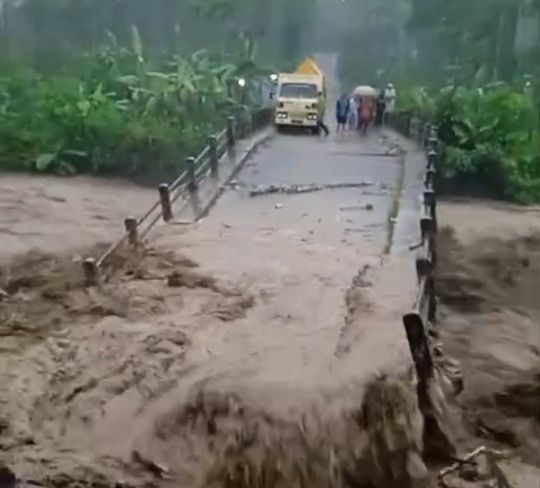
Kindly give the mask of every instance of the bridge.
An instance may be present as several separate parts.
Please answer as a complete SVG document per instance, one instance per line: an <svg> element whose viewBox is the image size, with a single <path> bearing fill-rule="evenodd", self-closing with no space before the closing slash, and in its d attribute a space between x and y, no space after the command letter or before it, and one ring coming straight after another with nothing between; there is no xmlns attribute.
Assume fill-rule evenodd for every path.
<svg viewBox="0 0 540 488"><path fill-rule="evenodd" d="M122 237L107 247L93 248L71 260L85 279L84 295L70 282L46 296L61 296L63 319L46 325L53 333L49 339L17 355L3 354L4 368L19 371L19 379L5 388L21 387L16 402L8 406L22 431L37 438L55 460L75 464L72 451L115 472L117 460L131 456L143 469L166 476L173 449L193 449L202 460L183 459L188 477L190 463L201 463L209 446L195 448L160 431L159 422L180 422L186 403L204 411L230 411L233 393L253 413L264 406L275 418L286 418L291 412L326 403L330 410L354 403L376 377L384 373L403 380L415 368L421 407L429 437L450 451L428 392L435 373L428 330L436 312L431 271L434 264L435 202L433 186L436 140L429 126L416 120L393 118L389 128L374 130L365 138L353 133L321 139L305 134L275 134L269 123L268 110L230 121L222 133L212 137L202 153L186 161L186 171L154 192L123 190L114 185L91 189L86 198L98 191L109 209L120 204L99 223L86 221L85 214L72 215L69 227L75 241L115 233ZM26 222L11 237L16 247L29 226ZM335 71L335 60L329 57L319 60L328 73ZM420 447L412 439L405 448L418 457ZM336 83L330 86L330 104L340 92ZM84 199L85 186L78 187L78 207ZM83 327L65 327L66 316ZM41 394L29 388L37 376ZM405 409L412 426L415 408ZM23 346L14 338L11 353ZM45 224L35 216L32 228ZM45 233L54 232L55 224L50 222Z"/></svg>

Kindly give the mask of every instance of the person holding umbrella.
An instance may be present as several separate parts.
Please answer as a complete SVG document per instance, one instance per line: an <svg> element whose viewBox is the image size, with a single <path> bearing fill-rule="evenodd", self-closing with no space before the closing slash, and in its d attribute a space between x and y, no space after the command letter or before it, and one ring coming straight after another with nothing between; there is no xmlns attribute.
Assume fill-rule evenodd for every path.
<svg viewBox="0 0 540 488"><path fill-rule="evenodd" d="M360 100L358 112L358 118L359 128L365 136L367 134L367 130L373 119L375 111L375 100L378 94L377 90L367 84L356 88L353 93Z"/></svg>

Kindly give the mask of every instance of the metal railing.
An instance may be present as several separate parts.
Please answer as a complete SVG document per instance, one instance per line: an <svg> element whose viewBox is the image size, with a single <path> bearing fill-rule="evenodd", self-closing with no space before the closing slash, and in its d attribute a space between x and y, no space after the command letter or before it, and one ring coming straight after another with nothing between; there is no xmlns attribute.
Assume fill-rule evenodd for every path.
<svg viewBox="0 0 540 488"><path fill-rule="evenodd" d="M218 178L220 162L225 155L232 155L236 144L240 140L269 125L271 121L272 108L266 107L252 112L245 111L235 116L228 117L226 128L217 134L209 136L208 143L196 157L190 157L186 158L183 171L173 182L160 184L158 190L159 199L139 218L127 217L124 221L124 234L115 242L99 257L87 257L83 262L84 281L86 286L95 286L105 277L103 273L112 257L124 244L128 244L135 249L159 221L170 222L174 217L173 207L176 201L197 191L201 183L208 177Z"/></svg>

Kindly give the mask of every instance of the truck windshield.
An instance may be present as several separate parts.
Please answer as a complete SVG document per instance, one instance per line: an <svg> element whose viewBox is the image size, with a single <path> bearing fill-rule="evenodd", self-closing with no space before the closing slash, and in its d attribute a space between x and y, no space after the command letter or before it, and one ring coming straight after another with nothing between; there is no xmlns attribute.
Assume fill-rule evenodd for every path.
<svg viewBox="0 0 540 488"><path fill-rule="evenodd" d="M303 83L283 83L280 88L279 96L285 98L295 98L310 99L317 98L317 87L315 84Z"/></svg>

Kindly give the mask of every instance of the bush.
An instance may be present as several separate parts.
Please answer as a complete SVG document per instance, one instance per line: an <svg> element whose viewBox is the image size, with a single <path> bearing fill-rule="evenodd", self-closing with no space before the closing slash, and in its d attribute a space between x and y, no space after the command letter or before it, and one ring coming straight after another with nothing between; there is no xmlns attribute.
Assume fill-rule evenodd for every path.
<svg viewBox="0 0 540 488"><path fill-rule="evenodd" d="M124 175L149 181L177 174L186 156L196 153L206 143L208 134L221 130L227 116L251 98L234 92L239 89L234 80L239 76L249 79L256 75L257 69L252 58L253 47L235 56L213 55L202 51L189 56L176 56L157 65L145 61L141 40L134 28L132 49L119 48L114 39L103 49L84 55L55 75L44 76L36 72L9 67L7 75L0 77L0 169L45 172L67 175L82 173Z"/></svg>
<svg viewBox="0 0 540 488"><path fill-rule="evenodd" d="M537 124L538 117L532 92L517 89L505 84L494 84L482 86L449 86L432 97L423 89L410 90L400 100L401 108L409 110L437 123L442 153L441 165L443 189L461 193L483 193L493 197L502 198L524 203L540 202L540 136Z"/></svg>

